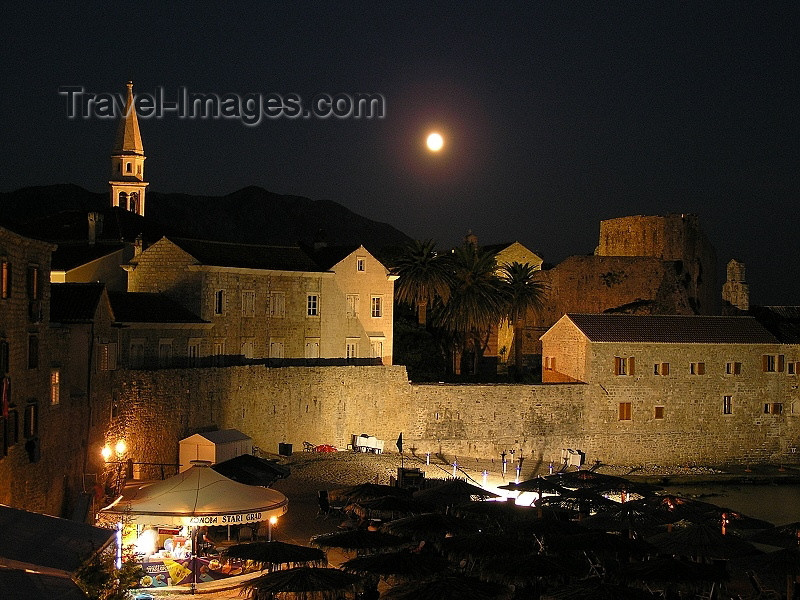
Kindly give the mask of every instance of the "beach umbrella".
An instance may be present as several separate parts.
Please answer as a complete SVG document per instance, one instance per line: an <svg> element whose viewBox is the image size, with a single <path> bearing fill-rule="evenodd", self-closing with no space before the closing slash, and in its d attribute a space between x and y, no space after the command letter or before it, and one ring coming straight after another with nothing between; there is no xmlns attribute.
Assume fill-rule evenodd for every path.
<svg viewBox="0 0 800 600"><path fill-rule="evenodd" d="M474 500L484 500L488 498L496 498L501 496L495 493L469 483L460 479L449 479L440 484L435 484L428 488L415 492L414 496L416 499L434 506L450 506Z"/></svg>
<svg viewBox="0 0 800 600"><path fill-rule="evenodd" d="M277 594L282 594L282 598L290 597L294 600L336 600L346 595L353 598L364 582L360 577L337 569L329 568L297 567L289 569L274 571L249 580L242 585L244 593L249 593L251 598L255 600L269 600Z"/></svg>
<svg viewBox="0 0 800 600"><path fill-rule="evenodd" d="M584 533L550 538L546 546L547 550L561 554L582 554L586 552L601 554L612 554L643 555L653 550L652 546L642 540L630 539L629 537L600 531L588 531Z"/></svg>
<svg viewBox="0 0 800 600"><path fill-rule="evenodd" d="M515 524L513 529L509 533L521 537L532 536L542 541L546 541L554 537L563 537L571 535L583 534L587 533L586 528L574 521L565 520L550 518L539 519Z"/></svg>
<svg viewBox="0 0 800 600"><path fill-rule="evenodd" d="M758 571L760 574L773 576L775 581L785 580L787 598L793 598L794 584L800 574L800 547L796 546L791 548L787 548L774 552L764 554L753 558L749 560L747 565L751 570Z"/></svg>
<svg viewBox="0 0 800 600"><path fill-rule="evenodd" d="M773 526L748 538L749 541L757 543L770 545L785 548L796 548L800 543L800 522L795 522L779 526Z"/></svg>
<svg viewBox="0 0 800 600"><path fill-rule="evenodd" d="M517 483L510 483L499 487L499 489L522 492L535 492L541 497L544 493L559 494L563 492L565 488L556 481L551 480L541 476L537 477Z"/></svg>
<svg viewBox="0 0 800 600"><path fill-rule="evenodd" d="M761 554L761 552L748 542L732 534L722 535L720 528L694 524L668 532L661 533L647 538L648 542L655 546L662 552L674 555L709 558L726 559Z"/></svg>
<svg viewBox="0 0 800 600"><path fill-rule="evenodd" d="M535 554L521 554L523 555L489 557L481 560L478 566L480 578L485 580L503 584L524 587L532 587L536 585L539 579L551 577L563 577L572 573L559 563L548 557Z"/></svg>
<svg viewBox="0 0 800 600"><path fill-rule="evenodd" d="M577 471L561 473L545 476L545 479L560 486L574 489L581 488L596 488L602 485L607 486L613 484L619 485L628 481L624 478L591 471L584 470L582 471Z"/></svg>
<svg viewBox="0 0 800 600"><path fill-rule="evenodd" d="M329 493L329 499L331 503L341 504L345 505L350 503L378 498L388 496L395 496L408 497L412 494L407 490L403 488L388 485L369 483L363 483L358 485L340 489L332 490Z"/></svg>
<svg viewBox="0 0 800 600"><path fill-rule="evenodd" d="M354 514L363 519L381 519L390 520L408 516L412 514L423 512L423 505L416 501L411 497L393 496L384 496L372 499L364 499L355 501L345 507L344 512Z"/></svg>
<svg viewBox="0 0 800 600"><path fill-rule="evenodd" d="M653 510L640 500L636 500L602 508L599 512L582 520L581 524L585 527L596 530L622 532L635 532L640 533L644 531L652 530L667 523L666 517L661 512Z"/></svg>
<svg viewBox="0 0 800 600"><path fill-rule="evenodd" d="M511 501L487 501L485 502L471 502L453 507L450 514L481 524L482 527L496 530L514 532L518 524L540 520L541 508L519 505Z"/></svg>
<svg viewBox="0 0 800 600"><path fill-rule="evenodd" d="M407 540L391 534L376 531L360 530L351 530L318 535L311 538L311 543L321 548L338 548L358 551L391 548L398 548L409 544Z"/></svg>
<svg viewBox="0 0 800 600"><path fill-rule="evenodd" d="M437 554L428 552L413 552L409 550L402 550L397 552L388 552L353 558L342 564L341 568L345 571L364 575L393 576L412 578L430 577L447 570L448 566L447 560Z"/></svg>
<svg viewBox="0 0 800 600"><path fill-rule="evenodd" d="M455 517L438 513L424 513L422 514L391 521L382 525L381 531L415 541L430 541L444 538L449 535L457 535L475 533L479 531L480 526L476 523Z"/></svg>
<svg viewBox="0 0 800 600"><path fill-rule="evenodd" d="M596 490L589 488L580 488L578 489L569 489L559 496L546 496L536 501L537 506L555 506L583 514L587 514L598 509L621 506L620 504L603 496Z"/></svg>
<svg viewBox="0 0 800 600"><path fill-rule="evenodd" d="M541 600L653 600L653 595L643 590L600 582L585 582L560 587L541 595Z"/></svg>
<svg viewBox="0 0 800 600"><path fill-rule="evenodd" d="M452 574L431 579L410 581L396 586L381 594L381 600L505 600L511 598L512 590L506 586L494 583L482 581L476 578Z"/></svg>
<svg viewBox="0 0 800 600"><path fill-rule="evenodd" d="M475 561L479 558L501 556L511 556L531 553L537 550L531 540L521 540L514 536L485 533L457 536L442 539L435 543L439 550L451 560L459 560L464 559Z"/></svg>
<svg viewBox="0 0 800 600"><path fill-rule="evenodd" d="M723 565L700 563L676 559L671 557L660 557L638 562L624 563L615 574L615 578L625 581L637 581L647 583L693 583L719 581L727 580L729 576Z"/></svg>
<svg viewBox="0 0 800 600"><path fill-rule="evenodd" d="M287 564L296 565L300 564L318 566L324 566L327 562L325 553L320 549L277 541L270 542L258 542L237 544L228 548L222 552L222 558L231 559L249 560L259 565L261 569L272 570L274 566Z"/></svg>

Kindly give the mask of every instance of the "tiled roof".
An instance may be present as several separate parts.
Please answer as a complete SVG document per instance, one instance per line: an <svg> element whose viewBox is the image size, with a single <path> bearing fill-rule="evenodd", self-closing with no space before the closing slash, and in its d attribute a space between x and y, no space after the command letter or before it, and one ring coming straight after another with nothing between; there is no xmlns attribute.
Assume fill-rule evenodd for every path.
<svg viewBox="0 0 800 600"><path fill-rule="evenodd" d="M124 248L124 244L120 243L103 243L91 245L87 242L76 245L64 244L59 244L57 249L52 255L51 269L57 271L67 271L108 255L118 251Z"/></svg>
<svg viewBox="0 0 800 600"><path fill-rule="evenodd" d="M569 314L567 315L592 342L674 343L708 343L749 344L756 343L775 344L779 341L757 321L751 317L709 316L588 314Z"/></svg>
<svg viewBox="0 0 800 600"><path fill-rule="evenodd" d="M50 321L59 323L89 322L94 319L98 304L105 287L103 283L60 283L51 285L50 310Z"/></svg>
<svg viewBox="0 0 800 600"><path fill-rule="evenodd" d="M116 323L206 323L201 318L164 295L156 293L134 292L109 292L109 298Z"/></svg>
<svg viewBox="0 0 800 600"><path fill-rule="evenodd" d="M319 272L324 270L298 246L268 246L220 242L196 240L181 238L168 238L174 243L203 264L212 266L307 272Z"/></svg>
<svg viewBox="0 0 800 600"><path fill-rule="evenodd" d="M199 435L216 444L221 444L251 439L251 437L236 429L226 429L224 430L218 430L200 433Z"/></svg>

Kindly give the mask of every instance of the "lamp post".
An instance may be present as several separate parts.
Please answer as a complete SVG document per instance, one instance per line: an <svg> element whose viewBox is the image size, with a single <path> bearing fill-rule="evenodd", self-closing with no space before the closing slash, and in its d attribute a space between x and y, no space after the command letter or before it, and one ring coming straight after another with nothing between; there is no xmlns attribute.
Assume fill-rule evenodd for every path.
<svg viewBox="0 0 800 600"><path fill-rule="evenodd" d="M273 525L277 524L277 517L273 516L271 516L268 520L268 542L272 542L272 531Z"/></svg>
<svg viewBox="0 0 800 600"><path fill-rule="evenodd" d="M118 495L123 486L122 472L123 464L123 459L127 451L127 446L124 438L120 438L116 443L113 450L107 443L101 450L101 454L106 463L110 463L114 462L118 465L117 469L115 485L115 491ZM116 461L111 461L112 454L116 456Z"/></svg>

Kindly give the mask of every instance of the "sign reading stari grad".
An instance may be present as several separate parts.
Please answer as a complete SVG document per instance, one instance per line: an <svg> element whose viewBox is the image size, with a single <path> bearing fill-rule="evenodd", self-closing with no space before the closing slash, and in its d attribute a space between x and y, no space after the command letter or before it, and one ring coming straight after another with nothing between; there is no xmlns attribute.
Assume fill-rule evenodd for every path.
<svg viewBox="0 0 800 600"><path fill-rule="evenodd" d="M201 516L188 516L181 518L182 524L193 526L205 526L228 525L254 523L266 520L268 518L262 511L253 512L234 514L211 515ZM287 506L284 506L281 514L285 514ZM274 511L270 511L270 515L275 516Z"/></svg>

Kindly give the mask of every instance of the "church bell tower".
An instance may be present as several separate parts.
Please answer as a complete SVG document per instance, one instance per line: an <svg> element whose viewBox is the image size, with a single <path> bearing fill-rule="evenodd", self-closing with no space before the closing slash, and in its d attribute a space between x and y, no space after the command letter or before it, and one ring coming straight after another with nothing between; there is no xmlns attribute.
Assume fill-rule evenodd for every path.
<svg viewBox="0 0 800 600"><path fill-rule="evenodd" d="M125 113L120 121L111 157L111 164L112 170L110 183L111 206L117 207L145 216L145 192L148 184L144 181L144 164L145 158L134 102L133 89L133 82L128 81L127 86L127 98L125 108Z"/></svg>

